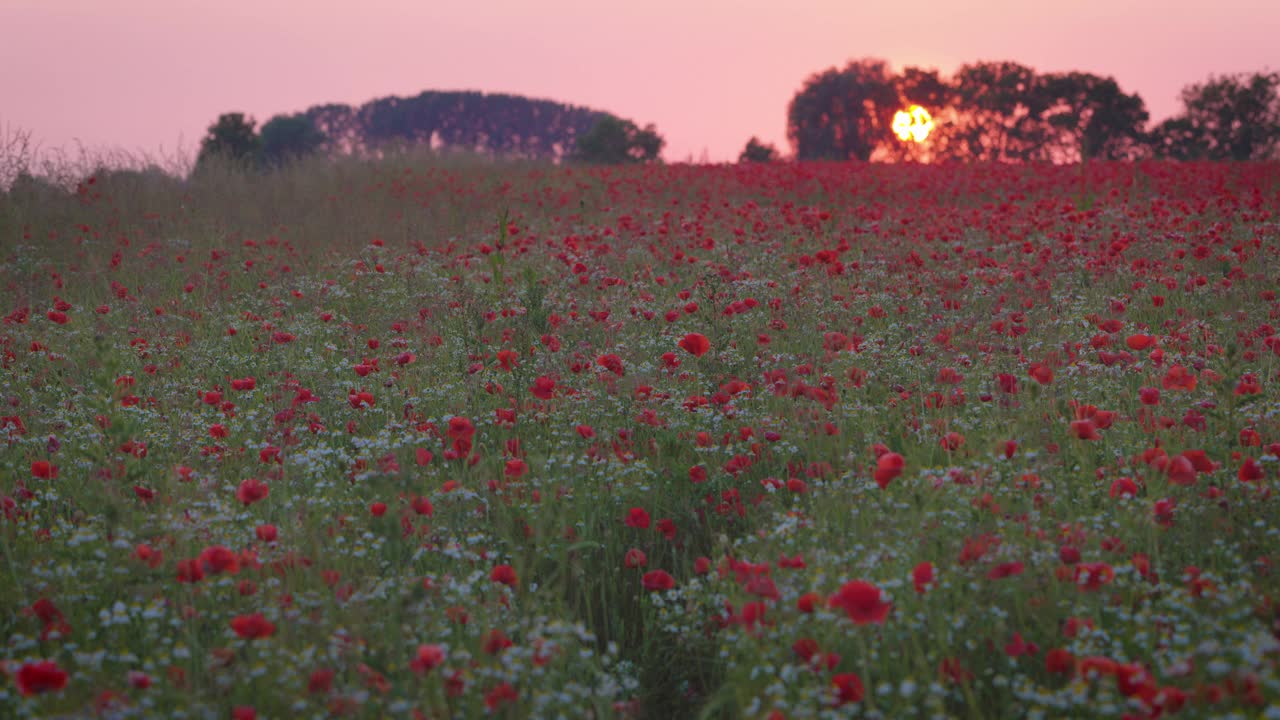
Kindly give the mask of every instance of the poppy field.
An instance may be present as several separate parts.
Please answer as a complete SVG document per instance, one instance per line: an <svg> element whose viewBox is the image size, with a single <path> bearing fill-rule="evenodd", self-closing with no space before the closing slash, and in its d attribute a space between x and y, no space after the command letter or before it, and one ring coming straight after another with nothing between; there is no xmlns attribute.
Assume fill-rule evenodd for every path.
<svg viewBox="0 0 1280 720"><path fill-rule="evenodd" d="M116 175L87 178L72 193L0 197L0 554L0 717L399 718L1280 717L1280 164L907 165L800 164L600 168L431 160L408 156L312 163L270 174L212 174L182 183Z"/></svg>

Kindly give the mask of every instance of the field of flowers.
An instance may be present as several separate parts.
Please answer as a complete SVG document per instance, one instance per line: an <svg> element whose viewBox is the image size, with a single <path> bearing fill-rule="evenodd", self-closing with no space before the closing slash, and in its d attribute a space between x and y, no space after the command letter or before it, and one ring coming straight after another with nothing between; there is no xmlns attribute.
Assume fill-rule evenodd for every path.
<svg viewBox="0 0 1280 720"><path fill-rule="evenodd" d="M14 194L0 201L0 439L0 717L375 718L1280 717L1280 165L1091 164L1086 167L794 165L588 169L402 158L309 165L267 176L210 175L183 184L117 176L88 179L69 196Z"/></svg>

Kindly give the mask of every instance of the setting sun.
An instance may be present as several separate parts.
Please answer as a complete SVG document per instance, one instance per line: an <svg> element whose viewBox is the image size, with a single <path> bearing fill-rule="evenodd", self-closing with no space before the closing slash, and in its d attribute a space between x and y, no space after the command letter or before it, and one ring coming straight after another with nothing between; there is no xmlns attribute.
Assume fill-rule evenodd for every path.
<svg viewBox="0 0 1280 720"><path fill-rule="evenodd" d="M892 123L893 130L901 140L919 143L925 140L934 127L932 117L929 112L919 105L914 105L905 110L901 110L896 113Z"/></svg>

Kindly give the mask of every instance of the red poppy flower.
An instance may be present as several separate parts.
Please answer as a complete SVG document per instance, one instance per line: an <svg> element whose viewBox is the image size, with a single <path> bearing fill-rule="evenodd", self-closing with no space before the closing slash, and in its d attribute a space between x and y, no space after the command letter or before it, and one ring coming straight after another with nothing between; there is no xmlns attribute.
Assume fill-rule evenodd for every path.
<svg viewBox="0 0 1280 720"><path fill-rule="evenodd" d="M446 654L442 647L436 644L423 644L418 647L415 655L410 664L411 668L418 674L424 674L443 664Z"/></svg>
<svg viewBox="0 0 1280 720"><path fill-rule="evenodd" d="M501 564L494 567L491 572L490 577L493 582L505 585L509 587L515 587L518 583L517 575L513 567L508 564Z"/></svg>
<svg viewBox="0 0 1280 720"><path fill-rule="evenodd" d="M835 701L837 705L861 702L865 695L865 691L862 681L856 673L843 673L833 676L831 682L835 692Z"/></svg>
<svg viewBox="0 0 1280 720"><path fill-rule="evenodd" d="M645 573L642 579L642 584L645 590L650 592L665 591L671 589L675 586L675 580L670 574L663 570L659 569Z"/></svg>
<svg viewBox="0 0 1280 720"><path fill-rule="evenodd" d="M649 513L641 507L631 507L624 521L626 526L639 529L646 529L650 527L651 521Z"/></svg>
<svg viewBox="0 0 1280 720"><path fill-rule="evenodd" d="M678 342L678 346L696 357L700 357L707 353L710 349L710 343L708 338L702 334L694 333L689 333Z"/></svg>
<svg viewBox="0 0 1280 720"><path fill-rule="evenodd" d="M1131 334L1126 339L1126 344L1131 350L1138 351L1144 350L1155 345L1157 339L1151 335L1143 334Z"/></svg>
<svg viewBox="0 0 1280 720"><path fill-rule="evenodd" d="M820 652L820 647L816 640L812 638L804 637L794 642L792 646L793 653L801 660L807 664L813 656Z"/></svg>
<svg viewBox="0 0 1280 720"><path fill-rule="evenodd" d="M176 568L177 572L177 582L182 583L193 583L201 581L204 577L204 574L201 562L197 559L188 559L179 561Z"/></svg>
<svg viewBox="0 0 1280 720"><path fill-rule="evenodd" d="M269 487L264 483L255 479L246 479L240 485L235 496L246 506L248 506L265 498L269 495Z"/></svg>
<svg viewBox="0 0 1280 720"><path fill-rule="evenodd" d="M1001 579L1018 575L1024 571L1024 563L1017 561L998 564L988 572L988 579Z"/></svg>
<svg viewBox="0 0 1280 720"><path fill-rule="evenodd" d="M934 583L935 571L933 564L926 561L918 564L913 570L912 575L912 579L915 590L918 594L923 594L929 590Z"/></svg>
<svg viewBox="0 0 1280 720"><path fill-rule="evenodd" d="M1262 468L1255 459L1250 457L1245 459L1243 463L1238 470L1238 479L1242 482L1249 482L1261 480L1265 476Z"/></svg>
<svg viewBox="0 0 1280 720"><path fill-rule="evenodd" d="M1261 384L1256 374L1252 373L1247 373L1242 376L1232 394L1239 396L1258 394L1262 393Z"/></svg>
<svg viewBox="0 0 1280 720"><path fill-rule="evenodd" d="M796 608L801 612L807 614L811 614L818 608L822 601L821 595L815 592L810 592L802 595L797 599Z"/></svg>
<svg viewBox="0 0 1280 720"><path fill-rule="evenodd" d="M270 637L274 634L276 626L265 618L261 612L247 615L240 615L233 618L230 623L233 630L239 637L246 639L258 639Z"/></svg>
<svg viewBox="0 0 1280 720"><path fill-rule="evenodd" d="M885 452L878 457L877 468L874 475L874 479L881 489L886 488L888 484L902 473L905 463L903 456L894 452Z"/></svg>
<svg viewBox="0 0 1280 720"><path fill-rule="evenodd" d="M239 558L234 552L224 546L216 545L205 548L198 557L203 570L210 574L216 574L225 573L234 576L239 570Z"/></svg>
<svg viewBox="0 0 1280 720"><path fill-rule="evenodd" d="M1093 420L1086 419L1071 421L1070 426L1072 434L1077 438L1083 440L1097 440L1101 439L1097 426Z"/></svg>
<svg viewBox="0 0 1280 720"><path fill-rule="evenodd" d="M1192 391L1196 389L1197 385L1197 378L1194 372L1180 365L1173 365L1168 371L1162 380L1162 385L1165 390L1179 390Z"/></svg>
<svg viewBox="0 0 1280 720"><path fill-rule="evenodd" d="M58 476L58 467L46 460L32 461L31 468L31 473L33 477L46 480L56 479Z"/></svg>
<svg viewBox="0 0 1280 720"><path fill-rule="evenodd" d="M1179 455L1170 460L1167 469L1168 481L1174 484L1186 486L1194 485L1197 480L1197 474L1194 466L1191 460L1183 455Z"/></svg>
<svg viewBox="0 0 1280 720"><path fill-rule="evenodd" d="M1005 373L1000 373L996 375L997 383L1001 391L1007 394L1017 394L1019 390L1017 377L1013 375Z"/></svg>
<svg viewBox="0 0 1280 720"><path fill-rule="evenodd" d="M474 425L469 418L455 416L450 418L447 433L449 438L456 440L462 439L466 440L474 436L475 430Z"/></svg>
<svg viewBox="0 0 1280 720"><path fill-rule="evenodd" d="M677 528L673 520L669 518L664 518L657 521L655 525L656 530L662 534L666 539L670 541L675 539L677 532Z"/></svg>
<svg viewBox="0 0 1280 720"><path fill-rule="evenodd" d="M1062 648L1056 648L1050 650L1046 653L1045 662L1046 671L1052 674L1070 675L1074 672L1075 666L1075 657L1068 651Z"/></svg>
<svg viewBox="0 0 1280 720"><path fill-rule="evenodd" d="M531 389L532 394L539 399L548 400L552 399L555 395L556 387L556 380L549 376L543 375L534 379L534 383Z"/></svg>
<svg viewBox="0 0 1280 720"><path fill-rule="evenodd" d="M1113 568L1108 563L1085 563L1075 566L1074 579L1077 586L1083 591L1096 591L1113 580L1115 575Z"/></svg>
<svg viewBox="0 0 1280 720"><path fill-rule="evenodd" d="M428 498L421 496L415 496L411 502L411 506L416 514L427 517L431 517L434 512L434 506Z"/></svg>
<svg viewBox="0 0 1280 720"><path fill-rule="evenodd" d="M1033 363L1029 368L1029 376L1041 385L1048 385L1052 383L1054 378L1054 373L1050 367L1041 363Z"/></svg>
<svg viewBox="0 0 1280 720"><path fill-rule="evenodd" d="M843 608L851 620L858 625L873 623L882 624L887 617L892 607L891 603L884 602L882 591L876 586L864 581L859 580L846 583L828 600L829 606Z"/></svg>
<svg viewBox="0 0 1280 720"><path fill-rule="evenodd" d="M492 629L482 638L482 648L485 653L491 655L497 655L514 644L506 634L501 629Z"/></svg>
<svg viewBox="0 0 1280 720"><path fill-rule="evenodd" d="M484 702L487 709L492 712L506 704L513 703L518 699L518 693L513 686L508 683L504 682L487 691L484 697Z"/></svg>
<svg viewBox="0 0 1280 720"><path fill-rule="evenodd" d="M332 686L335 673L332 669L326 668L321 668L312 672L309 678L308 685L308 692L312 694L324 694L329 692Z"/></svg>
<svg viewBox="0 0 1280 720"><path fill-rule="evenodd" d="M501 370L511 372L519 363L519 352L508 349L504 349L497 352L497 359Z"/></svg>
<svg viewBox="0 0 1280 720"><path fill-rule="evenodd" d="M624 375L624 366L620 357L615 354L605 354L597 357L597 364L616 375L620 377Z"/></svg>
<svg viewBox="0 0 1280 720"><path fill-rule="evenodd" d="M42 661L22 665L18 670L15 676L17 686L23 696L28 696L62 690L67 685L68 675L54 661Z"/></svg>
<svg viewBox="0 0 1280 720"><path fill-rule="evenodd" d="M624 564L628 569L643 568L647 563L647 558L644 552L637 548L633 548L628 550L624 557Z"/></svg>
<svg viewBox="0 0 1280 720"><path fill-rule="evenodd" d="M1138 489L1137 483L1131 477L1121 477L1113 481L1108 495L1112 498L1126 497L1133 497L1137 495Z"/></svg>

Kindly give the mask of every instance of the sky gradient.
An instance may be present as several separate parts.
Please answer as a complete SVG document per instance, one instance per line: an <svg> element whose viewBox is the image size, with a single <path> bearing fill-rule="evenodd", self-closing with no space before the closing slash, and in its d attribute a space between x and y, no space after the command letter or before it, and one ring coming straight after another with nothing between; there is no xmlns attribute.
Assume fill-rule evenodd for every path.
<svg viewBox="0 0 1280 720"><path fill-rule="evenodd" d="M194 153L205 130L221 112L243 111L260 120L326 102L360 103L389 94L412 95L427 89L504 92L585 105L656 126L666 139L665 159L731 161L754 134L786 151L785 106L810 74L861 56L886 58L896 70L913 64L949 72L969 60L1014 60L1044 71L1078 70L1114 76L1125 91L1141 93L1155 121L1175 113L1181 87L1215 74L1280 68L1280 3L1275 0L1066 0L1055 12L1039 0L920 0L914 3L849 0L652 0L645 2L602 2L598 0L371 0L361 3L330 0L0 0L0 128L30 130L43 147L121 148L151 154Z"/></svg>

